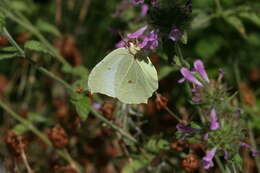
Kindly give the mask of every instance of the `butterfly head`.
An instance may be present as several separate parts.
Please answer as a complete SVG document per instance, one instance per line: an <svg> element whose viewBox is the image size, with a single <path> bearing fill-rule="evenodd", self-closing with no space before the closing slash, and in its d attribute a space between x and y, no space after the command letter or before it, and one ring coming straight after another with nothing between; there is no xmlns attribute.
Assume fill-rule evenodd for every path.
<svg viewBox="0 0 260 173"><path fill-rule="evenodd" d="M127 45L127 46L129 53L130 53L135 56L141 49L138 47L136 41L132 40L129 40L126 45Z"/></svg>

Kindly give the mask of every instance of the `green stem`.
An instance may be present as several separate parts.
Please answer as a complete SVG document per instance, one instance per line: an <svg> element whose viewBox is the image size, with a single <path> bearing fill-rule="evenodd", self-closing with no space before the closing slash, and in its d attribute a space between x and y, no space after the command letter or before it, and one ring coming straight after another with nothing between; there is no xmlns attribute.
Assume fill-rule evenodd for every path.
<svg viewBox="0 0 260 173"><path fill-rule="evenodd" d="M131 141L135 143L137 143L137 140L132 136L126 132L121 128L117 126L104 117L100 114L93 108L90 108L92 113L93 113L93 115L102 121L106 124L108 125L112 128L117 131L123 136L130 140Z"/></svg>
<svg viewBox="0 0 260 173"><path fill-rule="evenodd" d="M221 0L215 0L216 8L217 8L217 12L220 16L222 12L222 7L220 1Z"/></svg>
<svg viewBox="0 0 260 173"><path fill-rule="evenodd" d="M250 141L253 147L256 148L256 142L254 137L254 133L251 125L248 123L249 133ZM254 157L255 162L257 167L258 172L260 172L260 159L258 155Z"/></svg>
<svg viewBox="0 0 260 173"><path fill-rule="evenodd" d="M175 44L175 49L177 52L177 56L180 58L181 66L185 66L184 59L182 52L178 43Z"/></svg>
<svg viewBox="0 0 260 173"><path fill-rule="evenodd" d="M214 157L219 167L221 172L224 173L226 172L224 167L221 161L218 156L216 156Z"/></svg>
<svg viewBox="0 0 260 173"><path fill-rule="evenodd" d="M6 37L14 47L16 47L19 52L21 55L21 56L25 58L25 53L16 42L9 33L5 27L3 30L3 32Z"/></svg>

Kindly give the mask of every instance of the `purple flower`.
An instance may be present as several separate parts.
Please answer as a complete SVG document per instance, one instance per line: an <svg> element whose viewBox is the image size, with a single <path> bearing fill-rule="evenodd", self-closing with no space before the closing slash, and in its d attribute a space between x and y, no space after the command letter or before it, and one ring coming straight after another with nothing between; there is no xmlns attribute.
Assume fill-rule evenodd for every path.
<svg viewBox="0 0 260 173"><path fill-rule="evenodd" d="M228 160L227 159L229 158L229 154L225 149L224 152L224 159Z"/></svg>
<svg viewBox="0 0 260 173"><path fill-rule="evenodd" d="M152 7L156 7L157 5L157 0L152 0L151 5L152 3Z"/></svg>
<svg viewBox="0 0 260 173"><path fill-rule="evenodd" d="M196 97L196 96L192 98L192 101L196 103L200 102L201 100L201 98L200 97Z"/></svg>
<svg viewBox="0 0 260 173"><path fill-rule="evenodd" d="M184 79L189 81L190 82L195 84L199 86L203 86L201 82L193 76L192 72L191 72L186 68L183 67L183 69L182 67L180 71L181 73L184 77ZM178 81L179 83L185 81L182 79Z"/></svg>
<svg viewBox="0 0 260 173"><path fill-rule="evenodd" d="M260 151L256 149L252 148L250 149L252 150L250 150L252 154L253 157L255 157L260 154Z"/></svg>
<svg viewBox="0 0 260 173"><path fill-rule="evenodd" d="M196 60L194 63L194 67L196 71L200 74L205 81L209 83L210 82L208 76L206 72L202 61L200 60Z"/></svg>
<svg viewBox="0 0 260 173"><path fill-rule="evenodd" d="M212 149L208 151L207 150L206 157L205 155L202 159L202 162L203 168L208 169L214 166L214 164L212 160L214 157L216 152L216 148L214 148Z"/></svg>
<svg viewBox="0 0 260 173"><path fill-rule="evenodd" d="M144 0L132 0L132 2L134 5L139 4L145 3L144 2Z"/></svg>
<svg viewBox="0 0 260 173"><path fill-rule="evenodd" d="M210 113L210 122L211 120L210 125L210 129L213 130L217 130L219 128L219 124L216 112L217 111L213 108Z"/></svg>
<svg viewBox="0 0 260 173"><path fill-rule="evenodd" d="M186 126L186 125L180 123L176 125L176 129L181 132L191 134L192 133L196 133L199 129L194 128Z"/></svg>
<svg viewBox="0 0 260 173"><path fill-rule="evenodd" d="M146 16L147 12L148 12L149 8L147 4L143 4L141 8L141 15L142 17Z"/></svg>
<svg viewBox="0 0 260 173"><path fill-rule="evenodd" d="M219 69L219 77L218 77L220 80L224 77L225 73L223 69Z"/></svg>
<svg viewBox="0 0 260 173"><path fill-rule="evenodd" d="M128 38L137 38L143 35L143 34L147 28L147 26L145 26L141 28L134 32L127 35Z"/></svg>
<svg viewBox="0 0 260 173"><path fill-rule="evenodd" d="M125 46L125 43L123 42L126 42L131 39L136 39L138 41L138 45L137 46L142 49L145 49L152 50L158 47L159 44L158 39L158 32L157 30L153 30L149 33L147 33L147 26L145 26L132 33L128 34L127 33L127 38L121 41L116 44L116 47L121 47Z"/></svg>
<svg viewBox="0 0 260 173"><path fill-rule="evenodd" d="M241 147L244 147L251 151L253 157L254 157L260 154L260 151L254 148L250 145L244 142L241 142L239 143Z"/></svg>
<svg viewBox="0 0 260 173"><path fill-rule="evenodd" d="M203 136L204 141L205 140L208 140L209 134L210 133L205 133Z"/></svg>
<svg viewBox="0 0 260 173"><path fill-rule="evenodd" d="M171 40L175 41L179 41L181 39L182 35L181 31L177 28L174 26L173 26L170 32L169 37Z"/></svg>
<svg viewBox="0 0 260 173"><path fill-rule="evenodd" d="M126 42L122 40L120 41L117 43L116 43L115 47L118 48L123 47L127 44L125 44Z"/></svg>
<svg viewBox="0 0 260 173"><path fill-rule="evenodd" d="M92 105L93 108L97 109L97 110L101 108L101 104L94 102Z"/></svg>

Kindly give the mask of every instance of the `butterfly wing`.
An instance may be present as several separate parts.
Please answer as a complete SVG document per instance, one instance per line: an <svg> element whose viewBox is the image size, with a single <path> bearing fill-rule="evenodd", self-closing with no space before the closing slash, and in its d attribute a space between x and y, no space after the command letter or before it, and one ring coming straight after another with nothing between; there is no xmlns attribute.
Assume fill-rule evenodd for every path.
<svg viewBox="0 0 260 173"><path fill-rule="evenodd" d="M121 101L125 103L132 104L147 103L148 98L152 96L153 92L158 89L158 81L157 72L155 68L151 62L148 57L146 57L142 60L135 59L133 55L129 54L126 56L120 62L117 73L116 74L116 83L115 81L116 87L116 97Z"/></svg>
<svg viewBox="0 0 260 173"><path fill-rule="evenodd" d="M94 67L89 76L88 82L88 86L90 90L91 93L99 93L107 95L112 97L116 97L115 87L116 75L117 72L119 67L120 62L124 59L125 56L128 56L128 50L125 48L118 48L110 53L100 62Z"/></svg>

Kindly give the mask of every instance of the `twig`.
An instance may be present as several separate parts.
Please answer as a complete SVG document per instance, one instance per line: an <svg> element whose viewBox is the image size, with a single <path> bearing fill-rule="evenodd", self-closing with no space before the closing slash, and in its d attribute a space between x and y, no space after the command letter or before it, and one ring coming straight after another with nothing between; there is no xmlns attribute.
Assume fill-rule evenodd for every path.
<svg viewBox="0 0 260 173"><path fill-rule="evenodd" d="M24 163L28 173L34 173L34 172L31 168L29 164L25 153L23 149L22 148L21 155L22 159Z"/></svg>

